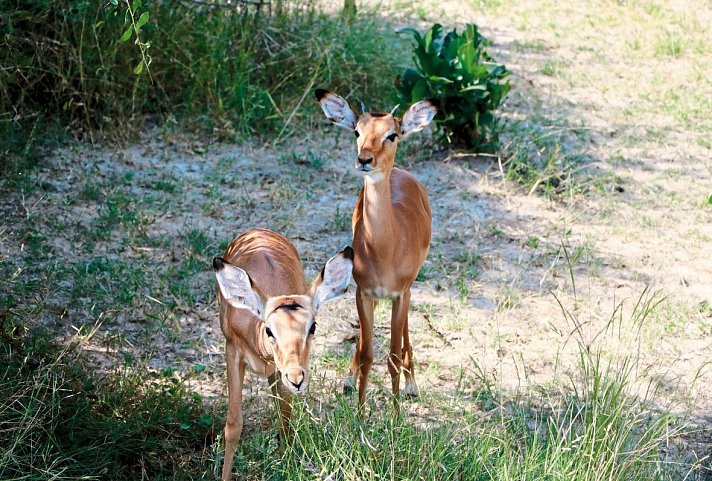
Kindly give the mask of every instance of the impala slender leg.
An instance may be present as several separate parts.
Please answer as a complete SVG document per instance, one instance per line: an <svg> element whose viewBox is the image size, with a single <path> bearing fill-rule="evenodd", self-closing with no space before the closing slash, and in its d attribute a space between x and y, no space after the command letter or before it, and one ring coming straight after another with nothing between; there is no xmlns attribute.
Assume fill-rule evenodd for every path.
<svg viewBox="0 0 712 481"><path fill-rule="evenodd" d="M403 334L406 321L410 297L409 291L405 291L397 298L393 300L392 308L391 327L391 337L390 352L388 366L392 382L392 391L394 398L395 403L399 397L400 385L400 372L403 361L403 345L404 339Z"/></svg>
<svg viewBox="0 0 712 481"><path fill-rule="evenodd" d="M243 426L242 401L242 387L244 379L245 367L243 358L238 349L234 344L228 342L226 346L227 377L228 379L228 410L226 422L224 430L225 440L225 455L222 474L222 481L228 481L231 477L236 447L240 439Z"/></svg>
<svg viewBox="0 0 712 481"><path fill-rule="evenodd" d="M414 371L412 347L409 340L409 334L408 315L410 300L410 288L404 292L404 301L405 317L403 329L403 362L402 364L405 377L405 382L404 395L409 396L418 396L418 388L414 378Z"/></svg>
<svg viewBox="0 0 712 481"><path fill-rule="evenodd" d="M355 294L360 327L360 334L357 346L352 362L350 371L353 376L358 376L359 408L365 404L365 399L368 375L373 363L373 330L374 312L376 301L365 295L358 286Z"/></svg>
<svg viewBox="0 0 712 481"><path fill-rule="evenodd" d="M268 381L270 384L275 401L275 406L278 410L280 419L279 430L279 441L282 448L291 440L293 432L291 425L292 403L292 394L282 383L279 372L275 371L276 372L268 377Z"/></svg>

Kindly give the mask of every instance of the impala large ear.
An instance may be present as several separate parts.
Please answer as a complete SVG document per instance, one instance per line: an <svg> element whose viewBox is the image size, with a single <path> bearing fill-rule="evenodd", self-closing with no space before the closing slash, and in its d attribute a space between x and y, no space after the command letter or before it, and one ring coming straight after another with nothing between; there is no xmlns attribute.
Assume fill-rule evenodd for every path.
<svg viewBox="0 0 712 481"><path fill-rule="evenodd" d="M325 302L338 298L346 292L351 279L353 264L354 252L351 246L347 246L327 262L319 275L313 282L310 288L309 294L312 298L312 304L315 314Z"/></svg>
<svg viewBox="0 0 712 481"><path fill-rule="evenodd" d="M355 130L357 122L358 116L346 100L342 97L322 89L316 89L315 95L323 111L328 119L333 123L338 126L352 130Z"/></svg>
<svg viewBox="0 0 712 481"><path fill-rule="evenodd" d="M213 257L213 267L216 275L220 290L223 296L229 304L236 308L247 309L257 316L262 317L264 310L264 303L260 296L255 289L252 280L249 276L246 271L229 263L224 259L220 257Z"/></svg>
<svg viewBox="0 0 712 481"><path fill-rule="evenodd" d="M422 131L432 120L438 111L439 102L434 99L426 99L418 102L412 105L404 114L401 121L401 136L405 137L414 132Z"/></svg>

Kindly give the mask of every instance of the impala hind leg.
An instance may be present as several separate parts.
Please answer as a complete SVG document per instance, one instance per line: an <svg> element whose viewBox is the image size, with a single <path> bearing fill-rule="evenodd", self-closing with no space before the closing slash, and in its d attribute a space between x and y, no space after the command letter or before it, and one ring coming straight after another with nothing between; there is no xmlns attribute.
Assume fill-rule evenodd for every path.
<svg viewBox="0 0 712 481"><path fill-rule="evenodd" d="M226 422L224 430L225 448L225 454L221 480L226 481L230 480L234 461L234 456L237 445L240 439L243 426L242 403L242 387L244 379L245 367L243 359L236 346L232 345L228 342L226 346L227 377L228 379L228 410Z"/></svg>
<svg viewBox="0 0 712 481"><path fill-rule="evenodd" d="M368 375L373 363L373 330L374 312L377 301L365 295L361 289L357 287L356 294L356 301L359 318L360 332L359 338L354 356L351 364L349 377L345 380L344 387L344 391L347 392L355 387L356 381L358 379L359 407L364 406Z"/></svg>
<svg viewBox="0 0 712 481"><path fill-rule="evenodd" d="M406 396L418 396L418 386L415 382L415 373L413 363L413 346L410 345L410 337L408 331L408 312L410 309L410 289L406 289L401 298L403 313L402 311L403 321L403 373L405 376L405 387L402 392Z"/></svg>

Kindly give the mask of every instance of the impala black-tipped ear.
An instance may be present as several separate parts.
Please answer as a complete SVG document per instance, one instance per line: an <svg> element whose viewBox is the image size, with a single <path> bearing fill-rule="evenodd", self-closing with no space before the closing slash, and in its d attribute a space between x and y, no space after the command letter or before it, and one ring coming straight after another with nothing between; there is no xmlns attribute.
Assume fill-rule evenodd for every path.
<svg viewBox="0 0 712 481"><path fill-rule="evenodd" d="M353 249L348 245L334 256L326 263L319 276L313 281L309 292L312 299L312 306L315 314L323 304L344 294L347 290L352 276L353 260Z"/></svg>
<svg viewBox="0 0 712 481"><path fill-rule="evenodd" d="M227 261L221 257L217 256L213 258L212 263L214 271L217 272L222 270L227 262Z"/></svg>
<svg viewBox="0 0 712 481"><path fill-rule="evenodd" d="M403 139L412 133L423 130L432 120L438 111L439 102L435 99L426 99L418 102L410 106L404 114L401 120L401 130L400 134Z"/></svg>
<svg viewBox="0 0 712 481"><path fill-rule="evenodd" d="M213 257L213 266L220 290L226 301L234 307L240 309L247 309L260 318L264 310L264 302L256 290L253 281L247 272L240 268L231 264L221 257Z"/></svg>
<svg viewBox="0 0 712 481"><path fill-rule="evenodd" d="M323 89L316 89L315 95L327 119L336 125L353 131L356 127L358 116L349 104L347 100L340 96Z"/></svg>

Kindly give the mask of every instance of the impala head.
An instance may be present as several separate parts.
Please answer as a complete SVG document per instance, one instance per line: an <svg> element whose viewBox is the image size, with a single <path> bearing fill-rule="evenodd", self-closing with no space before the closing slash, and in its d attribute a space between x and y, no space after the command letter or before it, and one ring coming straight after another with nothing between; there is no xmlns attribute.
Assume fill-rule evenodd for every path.
<svg viewBox="0 0 712 481"><path fill-rule="evenodd" d="M437 112L437 101L433 99L419 101L408 108L402 118L395 117L398 105L390 113L374 112L367 112L362 103L362 114L358 115L344 98L322 89L317 89L315 94L327 118L336 125L353 131L357 140L357 157L354 167L370 176L386 173L392 169L398 142L412 133L424 129L431 121Z"/></svg>
<svg viewBox="0 0 712 481"><path fill-rule="evenodd" d="M282 376L282 382L292 393L302 393L307 390L309 379L309 369L308 364L311 344L316 328L315 318L318 311L325 302L337 298L346 292L351 278L353 258L353 249L348 246L328 261L311 285L308 293L271 297L267 298L253 283L247 272L219 257L213 258L213 265L222 295L229 304L236 308L249 310L262 321L259 326L261 336L271 348L276 366Z"/></svg>

